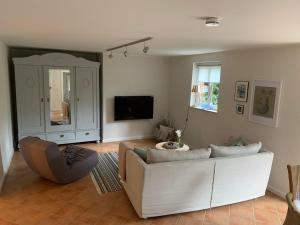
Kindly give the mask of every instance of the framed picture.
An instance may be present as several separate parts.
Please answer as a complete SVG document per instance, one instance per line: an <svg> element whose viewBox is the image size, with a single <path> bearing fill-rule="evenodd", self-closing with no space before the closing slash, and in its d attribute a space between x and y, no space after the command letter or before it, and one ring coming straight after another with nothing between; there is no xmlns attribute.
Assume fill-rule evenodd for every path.
<svg viewBox="0 0 300 225"><path fill-rule="evenodd" d="M248 81L236 81L235 88L235 101L247 102L248 95L248 91L249 83Z"/></svg>
<svg viewBox="0 0 300 225"><path fill-rule="evenodd" d="M244 114L244 105L238 104L236 104L236 113L239 114Z"/></svg>
<svg viewBox="0 0 300 225"><path fill-rule="evenodd" d="M278 127L278 123L279 109L281 92L283 81L270 81L254 80L253 82L251 94L251 100L249 116L250 121L273 127Z"/></svg>

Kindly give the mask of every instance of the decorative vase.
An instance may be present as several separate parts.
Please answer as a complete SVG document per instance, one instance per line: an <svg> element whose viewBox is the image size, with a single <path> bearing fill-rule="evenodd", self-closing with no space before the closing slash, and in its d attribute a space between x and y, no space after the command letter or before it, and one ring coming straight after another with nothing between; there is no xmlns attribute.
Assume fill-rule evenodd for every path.
<svg viewBox="0 0 300 225"><path fill-rule="evenodd" d="M178 137L178 142L177 140L178 145L180 148L183 147L184 144L182 143L181 138L182 137Z"/></svg>

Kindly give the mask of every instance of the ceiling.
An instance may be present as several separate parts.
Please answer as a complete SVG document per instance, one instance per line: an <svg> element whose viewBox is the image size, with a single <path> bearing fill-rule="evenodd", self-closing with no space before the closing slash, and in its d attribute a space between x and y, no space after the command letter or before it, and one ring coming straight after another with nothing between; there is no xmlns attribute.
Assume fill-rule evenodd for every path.
<svg viewBox="0 0 300 225"><path fill-rule="evenodd" d="M21 46L90 51L99 51L149 36L155 38L149 42L150 50L149 55L184 55L265 46L300 42L300 0L294 0L204 0L94 0L0 0L0 40L11 46ZM222 23L220 27L205 27L203 21L197 19L202 16L215 16L220 18ZM129 54L141 53L143 44L128 49Z"/></svg>

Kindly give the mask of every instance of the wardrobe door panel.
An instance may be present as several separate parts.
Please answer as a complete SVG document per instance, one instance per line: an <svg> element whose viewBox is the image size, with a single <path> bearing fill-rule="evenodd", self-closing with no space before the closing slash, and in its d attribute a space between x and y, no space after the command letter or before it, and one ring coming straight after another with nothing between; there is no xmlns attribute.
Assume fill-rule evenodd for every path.
<svg viewBox="0 0 300 225"><path fill-rule="evenodd" d="M45 96L46 100L45 105L45 112L46 130L47 132L64 131L71 131L75 130L75 117L76 117L74 109L74 95L75 79L74 68L70 67L64 67L44 66L44 76Z"/></svg>
<svg viewBox="0 0 300 225"><path fill-rule="evenodd" d="M76 102L77 130L82 130L95 129L97 126L97 70L94 68L76 68Z"/></svg>
<svg viewBox="0 0 300 225"><path fill-rule="evenodd" d="M22 134L31 133L40 133L44 132L44 106L43 83L43 77L41 67L39 66L16 65L15 68L16 92L17 104L17 110L18 124L19 136L22 136Z"/></svg>

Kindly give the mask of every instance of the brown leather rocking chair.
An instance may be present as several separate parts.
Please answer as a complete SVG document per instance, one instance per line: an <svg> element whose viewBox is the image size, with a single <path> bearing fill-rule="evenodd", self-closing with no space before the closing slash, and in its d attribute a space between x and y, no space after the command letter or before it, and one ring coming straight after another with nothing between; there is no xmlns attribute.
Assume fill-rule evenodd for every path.
<svg viewBox="0 0 300 225"><path fill-rule="evenodd" d="M288 204L288 211L285 220L284 225L300 225L300 165L293 166L289 165L287 166L289 178L289 186L290 192L286 195L286 199Z"/></svg>
<svg viewBox="0 0 300 225"><path fill-rule="evenodd" d="M51 142L42 140L36 137L26 137L20 141L20 150L22 154L24 159L29 167L40 176L59 184L66 184L74 181L88 174L96 165L98 161L98 155L95 151L87 149L72 145L67 146L63 151L60 151L56 143Z"/></svg>

